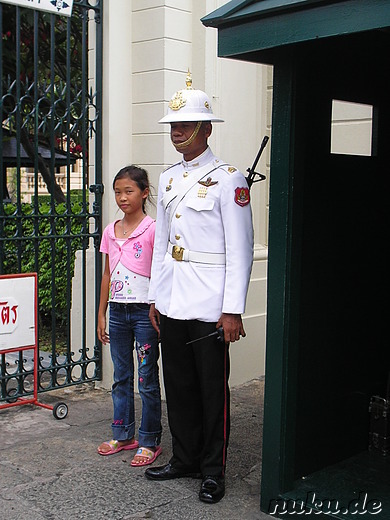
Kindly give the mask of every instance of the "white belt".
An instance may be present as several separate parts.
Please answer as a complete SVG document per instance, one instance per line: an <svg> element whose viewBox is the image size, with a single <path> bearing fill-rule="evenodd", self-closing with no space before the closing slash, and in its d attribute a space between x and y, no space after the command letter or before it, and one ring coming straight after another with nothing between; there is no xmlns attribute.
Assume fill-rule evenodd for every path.
<svg viewBox="0 0 390 520"><path fill-rule="evenodd" d="M168 252L175 260L180 261L186 261L190 262L210 264L221 265L225 265L225 253L216 253L200 252L192 251L183 248L177 245L173 245L172 243L168 243Z"/></svg>

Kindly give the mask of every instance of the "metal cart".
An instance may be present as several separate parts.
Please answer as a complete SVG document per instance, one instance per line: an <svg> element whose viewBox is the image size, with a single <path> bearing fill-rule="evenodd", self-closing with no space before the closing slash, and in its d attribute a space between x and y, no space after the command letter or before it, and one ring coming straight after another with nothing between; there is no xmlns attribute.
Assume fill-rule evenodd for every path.
<svg viewBox="0 0 390 520"><path fill-rule="evenodd" d="M63 402L59 402L52 406L38 401L38 356L39 358L37 327L37 273L23 273L25 274L5 275L0 275L0 356L8 353L33 350L33 391L32 396L19 396L16 388L7 390L6 385L7 376L2 365L0 373L0 383L3 387L6 397L4 403L0 403L0 409L29 404L52 410L54 417L59 420L64 419L68 413L68 406Z"/></svg>

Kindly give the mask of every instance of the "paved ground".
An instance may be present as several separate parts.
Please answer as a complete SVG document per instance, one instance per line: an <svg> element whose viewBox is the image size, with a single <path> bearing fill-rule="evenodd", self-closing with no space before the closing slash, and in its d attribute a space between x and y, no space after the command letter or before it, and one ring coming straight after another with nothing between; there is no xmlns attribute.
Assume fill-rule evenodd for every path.
<svg viewBox="0 0 390 520"><path fill-rule="evenodd" d="M26 405L0 410L0 520L129 520L146 518L158 520L271 520L272 516L260 512L261 444L263 416L263 380L256 380L231 390L232 425L226 477L226 496L220 503L211 505L200 502L197 495L201 481L186 478L167 482L151 482L144 477L144 469L130 467L133 452L123 452L107 457L98 456L96 448L102 441L110 438L112 409L110 392L95 389L89 384L39 395L39 401L48 405L64 400L69 408L68 416L62 420L55 420L51 411L37 406ZM171 456L171 442L164 403L162 453L155 465L165 464ZM140 402L137 397L136 405L139 412Z"/></svg>

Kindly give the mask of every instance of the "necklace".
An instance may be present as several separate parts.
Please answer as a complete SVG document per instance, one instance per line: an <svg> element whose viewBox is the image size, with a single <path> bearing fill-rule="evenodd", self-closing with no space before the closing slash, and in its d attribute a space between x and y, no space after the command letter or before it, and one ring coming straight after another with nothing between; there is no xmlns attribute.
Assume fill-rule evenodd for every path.
<svg viewBox="0 0 390 520"><path fill-rule="evenodd" d="M144 218L144 215L135 225L126 231L125 231L124 227L124 223L123 218L121 222L122 224L122 231L124 236L128 234L130 232L134 231L138 226Z"/></svg>

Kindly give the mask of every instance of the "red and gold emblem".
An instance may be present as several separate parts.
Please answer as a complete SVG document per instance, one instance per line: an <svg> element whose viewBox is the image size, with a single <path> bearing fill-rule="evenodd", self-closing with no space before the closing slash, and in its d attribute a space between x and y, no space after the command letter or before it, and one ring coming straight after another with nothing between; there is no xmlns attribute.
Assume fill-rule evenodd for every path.
<svg viewBox="0 0 390 520"><path fill-rule="evenodd" d="M249 188L247 187L237 187L235 190L235 201L238 205L242 206L246 206L250 201Z"/></svg>

